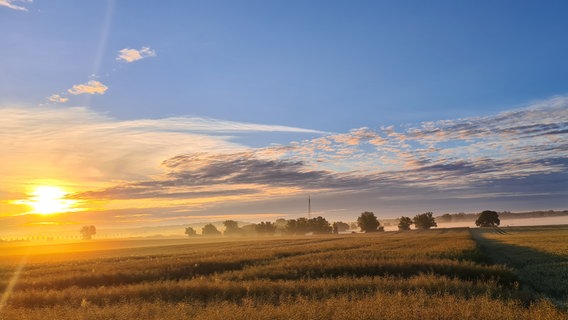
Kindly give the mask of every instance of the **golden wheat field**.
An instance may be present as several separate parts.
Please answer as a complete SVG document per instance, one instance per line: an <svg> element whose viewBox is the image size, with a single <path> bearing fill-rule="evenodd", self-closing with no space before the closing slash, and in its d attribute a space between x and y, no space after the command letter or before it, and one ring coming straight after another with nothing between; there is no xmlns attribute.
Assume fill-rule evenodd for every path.
<svg viewBox="0 0 568 320"><path fill-rule="evenodd" d="M505 228L507 234L496 233L489 229L446 229L418 231L290 237L192 239L143 241L99 241L28 248L1 243L0 288L2 293L0 319L444 319L568 319L566 310L568 279L566 271L568 227L557 226L544 228ZM539 275L553 269L553 280L541 283Z"/></svg>

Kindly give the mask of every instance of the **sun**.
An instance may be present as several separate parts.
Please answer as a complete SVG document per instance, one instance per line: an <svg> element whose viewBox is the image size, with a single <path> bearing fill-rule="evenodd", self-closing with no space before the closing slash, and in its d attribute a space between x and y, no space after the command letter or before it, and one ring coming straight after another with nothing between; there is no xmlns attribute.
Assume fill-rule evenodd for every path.
<svg viewBox="0 0 568 320"><path fill-rule="evenodd" d="M74 206L77 202L76 200L67 199L66 197L68 193L60 187L54 186L37 186L30 194L27 200L21 202L32 207L32 213L47 215L64 212L75 211Z"/></svg>

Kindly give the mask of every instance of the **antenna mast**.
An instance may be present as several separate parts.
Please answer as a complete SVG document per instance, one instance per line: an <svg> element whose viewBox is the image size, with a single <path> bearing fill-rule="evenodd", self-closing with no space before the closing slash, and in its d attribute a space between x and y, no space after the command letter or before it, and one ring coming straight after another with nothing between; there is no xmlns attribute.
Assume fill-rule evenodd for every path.
<svg viewBox="0 0 568 320"><path fill-rule="evenodd" d="M311 198L309 194L308 197L308 219L311 219Z"/></svg>

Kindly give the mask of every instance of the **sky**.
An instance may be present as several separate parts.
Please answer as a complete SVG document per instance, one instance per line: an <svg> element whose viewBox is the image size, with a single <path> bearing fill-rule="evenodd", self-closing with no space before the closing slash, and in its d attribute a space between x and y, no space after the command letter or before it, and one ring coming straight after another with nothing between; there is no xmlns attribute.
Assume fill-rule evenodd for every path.
<svg viewBox="0 0 568 320"><path fill-rule="evenodd" d="M0 232L26 232L37 226L48 228L93 224L104 228L161 225L230 219L253 222L306 216L308 195L312 198L312 213L333 221L354 221L362 211L372 211L382 219L431 211L435 213L568 209L568 44L566 40L568 4L564 1L196 1L144 2L138 1L0 0L0 226Z"/></svg>

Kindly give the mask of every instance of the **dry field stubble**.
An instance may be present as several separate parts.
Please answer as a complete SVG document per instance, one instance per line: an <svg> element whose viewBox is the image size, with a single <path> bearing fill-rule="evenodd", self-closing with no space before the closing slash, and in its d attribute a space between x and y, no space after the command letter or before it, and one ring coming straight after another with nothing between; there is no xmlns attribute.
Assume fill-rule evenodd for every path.
<svg viewBox="0 0 568 320"><path fill-rule="evenodd" d="M153 319L382 319L566 319L568 314L546 300L534 300L519 288L518 276L513 268L489 264L467 229L444 229L440 230L284 238L232 239L187 239L187 244L166 245L131 249L92 251L74 255L30 256L0 313L0 319ZM1 289L3 293L9 285L19 260L6 257L0 269Z"/></svg>

